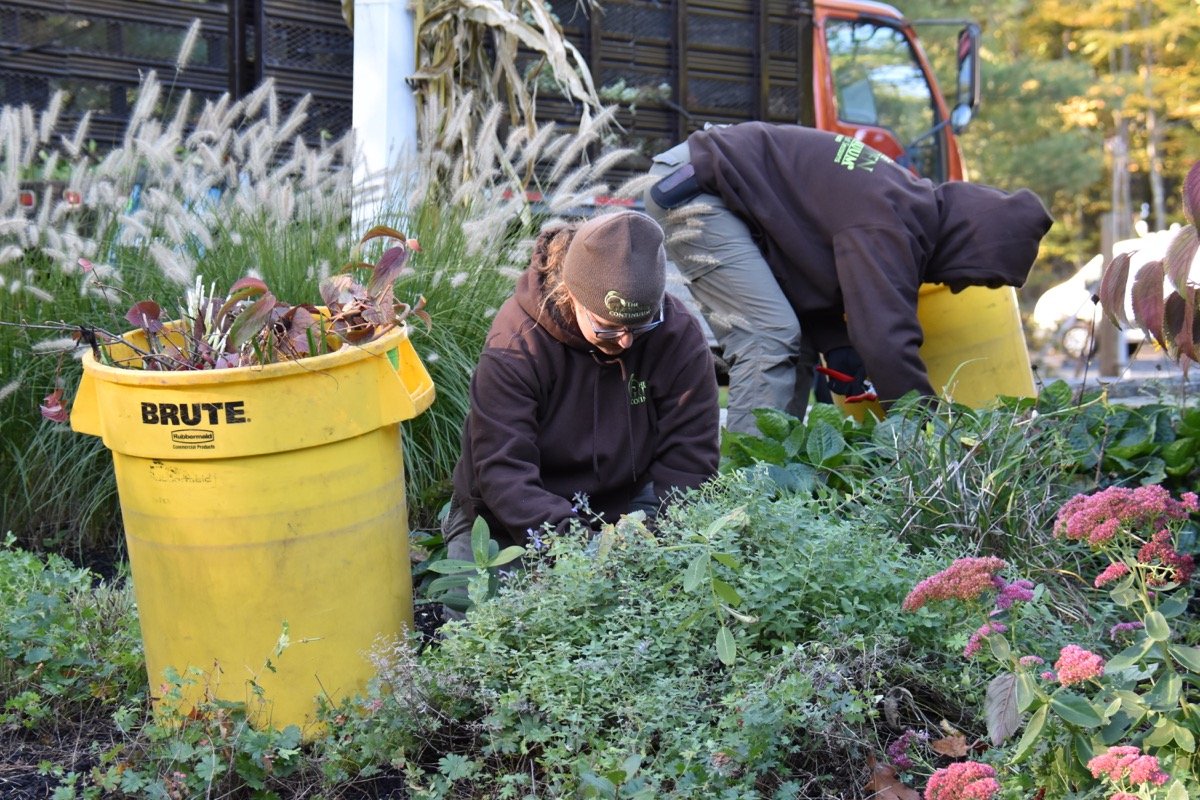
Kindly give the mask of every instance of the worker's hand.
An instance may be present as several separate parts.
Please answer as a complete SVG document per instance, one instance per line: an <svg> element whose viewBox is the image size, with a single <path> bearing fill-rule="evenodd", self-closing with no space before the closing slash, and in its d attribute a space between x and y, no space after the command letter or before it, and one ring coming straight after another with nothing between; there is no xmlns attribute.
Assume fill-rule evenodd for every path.
<svg viewBox="0 0 1200 800"><path fill-rule="evenodd" d="M824 366L815 368L826 377L831 391L847 398L861 398L865 395L872 394L873 390L867 380L866 368L856 351L851 346L836 348L824 354Z"/></svg>

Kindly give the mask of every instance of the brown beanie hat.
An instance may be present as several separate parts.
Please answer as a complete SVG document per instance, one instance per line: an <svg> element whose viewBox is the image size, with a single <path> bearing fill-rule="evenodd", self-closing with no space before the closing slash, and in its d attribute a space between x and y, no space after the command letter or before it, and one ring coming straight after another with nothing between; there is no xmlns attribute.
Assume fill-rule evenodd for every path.
<svg viewBox="0 0 1200 800"><path fill-rule="evenodd" d="M665 290L665 257L663 229L650 217L637 211L620 211L591 219L580 227L571 242L563 262L562 279L574 297L586 308L598 317L618 324L633 325L647 322L658 312Z"/></svg>

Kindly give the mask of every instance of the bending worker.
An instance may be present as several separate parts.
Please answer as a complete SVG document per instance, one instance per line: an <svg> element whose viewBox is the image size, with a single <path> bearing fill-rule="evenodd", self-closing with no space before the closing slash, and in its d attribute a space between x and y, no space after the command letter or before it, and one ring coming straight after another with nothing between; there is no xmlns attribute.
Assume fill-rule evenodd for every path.
<svg viewBox="0 0 1200 800"><path fill-rule="evenodd" d="M719 412L713 360L698 321L679 301L665 293L665 256L661 226L644 213L625 211L599 216L583 224L556 225L543 230L537 238L529 267L519 277L514 295L503 304L492 325L471 381L469 409L462 438L462 455L454 470L452 506L443 526L450 557L471 560L470 532L477 515L483 517L500 546L534 544L546 523L562 532L575 520L586 526L640 509L653 516L673 488L695 488L715 474L718 462ZM586 494L587 509L575 499Z"/></svg>
<svg viewBox="0 0 1200 800"><path fill-rule="evenodd" d="M923 282L946 284L955 293L969 286L1022 286L1052 221L1039 198L1027 189L1010 194L988 186L958 182L933 185L852 137L799 126L749 122L695 132L683 143L656 157L650 173L663 177L646 191L646 209L666 228L668 248L718 338L730 367L727 427L735 431L756 433L753 409L765 406L804 416L814 356L802 356L802 347L823 354L826 366L854 380L830 380L833 391L850 396L865 392L868 377L884 406L910 391L934 395L919 349L924 337L917 316L918 289Z"/></svg>

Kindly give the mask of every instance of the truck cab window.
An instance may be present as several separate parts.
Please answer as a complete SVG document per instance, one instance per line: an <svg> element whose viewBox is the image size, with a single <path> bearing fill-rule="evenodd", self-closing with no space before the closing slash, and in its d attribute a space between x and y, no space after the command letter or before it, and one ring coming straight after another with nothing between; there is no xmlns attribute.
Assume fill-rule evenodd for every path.
<svg viewBox="0 0 1200 800"><path fill-rule="evenodd" d="M864 125L887 129L896 139L897 153L888 153L894 157L907 151L907 156L898 156L897 160L936 182L945 180L937 106L933 91L910 42L900 29L874 22L843 20L828 20L825 27L825 35L834 84L839 120L849 126Z"/></svg>

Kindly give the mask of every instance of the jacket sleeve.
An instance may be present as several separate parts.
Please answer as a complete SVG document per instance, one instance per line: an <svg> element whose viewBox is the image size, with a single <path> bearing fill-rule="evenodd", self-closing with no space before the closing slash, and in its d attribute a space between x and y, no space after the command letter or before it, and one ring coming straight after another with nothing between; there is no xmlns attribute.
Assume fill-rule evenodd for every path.
<svg viewBox="0 0 1200 800"><path fill-rule="evenodd" d="M569 501L545 489L540 474L541 459L537 440L538 376L527 355L485 351L475 370L471 383L471 448L474 458L473 466L482 504L510 534L518 544L524 543L530 529L537 530L545 521L555 525L576 516Z"/></svg>
<svg viewBox="0 0 1200 800"><path fill-rule="evenodd" d="M659 440L649 472L660 500L666 497L672 488L695 488L716 474L719 457L719 405L714 363L702 332L695 320L689 320L690 324L672 348L661 354L661 369L671 365L675 367L661 394L655 397L659 429Z"/></svg>
<svg viewBox="0 0 1200 800"><path fill-rule="evenodd" d="M917 315L917 300L921 279L908 235L900 229L889 227L856 227L839 232L833 239L837 273L845 310L850 341L864 363L881 401L890 402L913 390L923 395L934 395L925 365L919 354L923 334Z"/></svg>

